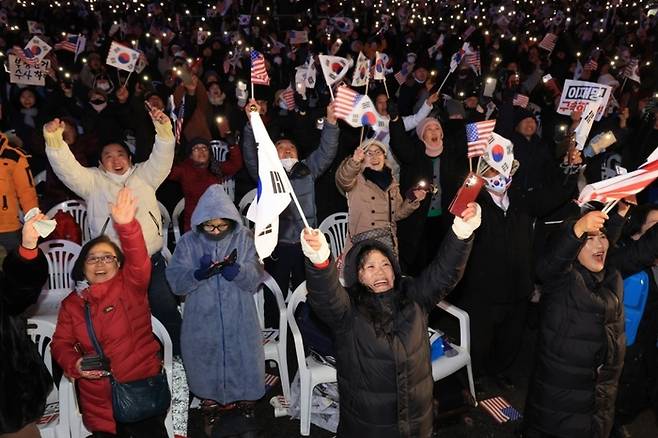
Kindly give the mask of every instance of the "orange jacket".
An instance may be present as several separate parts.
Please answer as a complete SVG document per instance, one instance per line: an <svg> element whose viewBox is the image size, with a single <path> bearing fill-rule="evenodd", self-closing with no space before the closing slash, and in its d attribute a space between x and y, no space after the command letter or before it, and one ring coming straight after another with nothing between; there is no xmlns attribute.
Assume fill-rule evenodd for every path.
<svg viewBox="0 0 658 438"><path fill-rule="evenodd" d="M0 233L16 231L22 227L19 221L19 206L24 213L39 205L34 182L25 153L20 149L10 145L6 136L0 134Z"/></svg>

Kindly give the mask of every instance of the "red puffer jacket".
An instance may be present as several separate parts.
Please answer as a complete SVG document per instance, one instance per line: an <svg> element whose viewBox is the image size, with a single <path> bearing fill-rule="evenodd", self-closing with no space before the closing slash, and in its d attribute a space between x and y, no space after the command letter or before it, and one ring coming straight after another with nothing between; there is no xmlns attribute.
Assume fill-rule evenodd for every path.
<svg viewBox="0 0 658 438"><path fill-rule="evenodd" d="M128 382L156 375L162 369L158 353L160 347L152 332L150 311L147 294L151 271L151 262L148 255L139 223L134 219L131 223L122 225L114 224L126 259L115 276L107 282L93 284L80 294L73 292L62 303L51 347L53 356L63 369L66 375L77 380L80 396L81 410L85 426L93 432L116 433L116 425L113 417L110 382L109 378L94 380L81 378L75 366L82 354L76 348L87 354L96 354L88 334L85 321L85 301L89 302L95 333L105 354L109 358L113 377L120 382Z"/></svg>

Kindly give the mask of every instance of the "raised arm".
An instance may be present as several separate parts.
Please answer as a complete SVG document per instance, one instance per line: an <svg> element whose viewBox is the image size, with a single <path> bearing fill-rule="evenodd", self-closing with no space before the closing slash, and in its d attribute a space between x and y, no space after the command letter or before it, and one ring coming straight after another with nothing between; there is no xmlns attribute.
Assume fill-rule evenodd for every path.
<svg viewBox="0 0 658 438"><path fill-rule="evenodd" d="M416 128L417 125L424 119L428 117L433 108L433 104L437 101L439 97L438 93L433 93L428 96L424 101L416 113L412 115L402 117L405 131L409 131Z"/></svg>
<svg viewBox="0 0 658 438"><path fill-rule="evenodd" d="M148 160L137 167L136 171L149 185L155 189L166 179L170 172L172 166L174 155L175 140L171 123L168 117L161 110L153 109L150 114L156 133L154 145Z"/></svg>
<svg viewBox="0 0 658 438"><path fill-rule="evenodd" d="M338 149L339 129L337 123L337 119L335 115L335 103L331 102L327 108L327 113L320 140L320 146L308 156L305 162L312 174L315 180L330 166L334 159Z"/></svg>
<svg viewBox="0 0 658 438"><path fill-rule="evenodd" d="M249 174L254 181L258 181L258 158L256 142L254 137L253 130L250 123L249 113L247 113L248 121L244 128L243 133L242 153L243 155L245 166ZM255 101L251 100L247 105L247 111L249 111L248 107L251 105L256 105Z"/></svg>
<svg viewBox="0 0 658 438"><path fill-rule="evenodd" d="M330 259L330 250L323 233L319 229L311 230L302 230L301 240L302 248L306 258L306 282L308 293L307 301L319 318L335 331L340 331L349 325L349 316L352 306L348 294L340 284L335 264Z"/></svg>
<svg viewBox="0 0 658 438"><path fill-rule="evenodd" d="M58 177L66 186L84 199L88 198L94 190L94 169L83 167L75 158L68 145L63 139L64 123L57 118L43 126L43 133L46 144L46 154L54 172Z"/></svg>
<svg viewBox="0 0 658 438"><path fill-rule="evenodd" d="M129 188L125 187L119 191L116 202L111 205L111 215L115 229L118 235L125 258L122 268L126 282L131 286L129 289L138 294L146 294L150 280L152 266L148 253L140 224L135 218L137 207L136 201Z"/></svg>
<svg viewBox="0 0 658 438"><path fill-rule="evenodd" d="M390 140L389 145L396 159L402 164L413 164L415 155L415 147L414 143L405 130L402 120L398 117L397 119L391 120L389 124L390 136Z"/></svg>
<svg viewBox="0 0 658 438"><path fill-rule="evenodd" d="M337 187L346 192L353 190L356 184L358 175L362 171L365 152L361 147L357 147L352 157L348 157L342 162L337 170L336 169L335 179Z"/></svg>

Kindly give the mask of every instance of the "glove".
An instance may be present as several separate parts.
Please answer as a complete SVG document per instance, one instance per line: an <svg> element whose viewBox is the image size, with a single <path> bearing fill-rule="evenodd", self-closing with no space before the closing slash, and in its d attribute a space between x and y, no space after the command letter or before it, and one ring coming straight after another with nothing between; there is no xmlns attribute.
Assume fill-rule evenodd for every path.
<svg viewBox="0 0 658 438"><path fill-rule="evenodd" d="M302 114L306 113L308 110L309 104L309 100L307 99L305 100L302 95L295 90L294 94L294 98L295 104L299 112Z"/></svg>
<svg viewBox="0 0 658 438"><path fill-rule="evenodd" d="M481 210L480 206L476 204L476 215L465 221L460 217L455 216L452 227L453 231L460 240L465 240L469 238L476 229L480 226L481 222Z"/></svg>
<svg viewBox="0 0 658 438"><path fill-rule="evenodd" d="M204 254L200 259L199 264L200 268L195 271L193 275L196 280L199 281L209 278L211 276L209 272L212 264L212 259L210 255Z"/></svg>
<svg viewBox="0 0 658 438"><path fill-rule="evenodd" d="M240 271L240 264L238 263L234 263L232 264L224 265L219 271L222 276L228 281L232 281L238 274Z"/></svg>
<svg viewBox="0 0 658 438"><path fill-rule="evenodd" d="M396 102L390 99L389 99L387 103L387 111L391 120L395 120L399 115L399 111L398 106Z"/></svg>
<svg viewBox="0 0 658 438"><path fill-rule="evenodd" d="M321 264L328 260L331 253L330 249L325 236L319 229L314 229L311 233L319 234L319 238L321 245L320 249L316 251L307 243L304 237L304 230L302 230L300 238L301 243L303 252L306 257L314 264Z"/></svg>
<svg viewBox="0 0 658 438"><path fill-rule="evenodd" d="M211 158L210 161L209 169L212 174L220 178L224 176L221 170L221 163L213 158Z"/></svg>

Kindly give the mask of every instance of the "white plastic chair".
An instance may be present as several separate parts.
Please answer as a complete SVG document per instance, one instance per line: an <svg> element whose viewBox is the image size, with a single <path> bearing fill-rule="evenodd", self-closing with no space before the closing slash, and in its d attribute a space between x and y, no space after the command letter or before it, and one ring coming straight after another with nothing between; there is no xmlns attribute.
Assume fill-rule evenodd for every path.
<svg viewBox="0 0 658 438"><path fill-rule="evenodd" d="M290 384L288 372L286 351L287 345L287 311L285 301L282 293L277 283L269 274L265 273L263 281L254 297L259 317L261 329L265 331L264 310L264 285L274 295L279 311L279 321L277 329L278 335L275 340L268 340L264 345L265 360L271 360L276 362L278 368L282 386L283 394L286 400L290 401Z"/></svg>
<svg viewBox="0 0 658 438"><path fill-rule="evenodd" d="M58 389L54 383L52 389L47 398L46 405L46 411L40 420L36 421L42 438L69 438L69 417L70 395L73 391L72 385L66 378L62 378ZM52 377L52 359L50 345L55 329L55 325L51 322L31 318L27 320L27 330L28 334L37 347L38 351L42 358ZM50 417L58 414L56 421L51 421Z"/></svg>
<svg viewBox="0 0 658 438"><path fill-rule="evenodd" d="M307 294L306 282L302 282L293 293L290 298L287 309L287 314L288 322L294 340L294 344L298 365L298 370L300 378L300 434L303 436L309 436L310 432L311 408L312 394L315 386L322 383L331 383L337 381L336 369L330 366L323 364L317 360L311 355L305 356L302 336L297 324L295 317L295 310L300 302L306 302Z"/></svg>
<svg viewBox="0 0 658 438"><path fill-rule="evenodd" d="M39 185L40 183L44 183L46 181L46 177L47 175L45 170L44 170L33 176L34 185L35 187Z"/></svg>
<svg viewBox="0 0 658 438"><path fill-rule="evenodd" d="M460 332L460 344L450 344L457 353L457 355L450 357L444 356L432 361L432 372L433 380L437 381L446 377L454 373L464 367L466 367L469 381L469 389L473 398L474 404L477 407L477 402L474 385L470 353L470 319L468 313L461 309L445 301L438 302L438 307L457 318L459 320Z"/></svg>
<svg viewBox="0 0 658 438"><path fill-rule="evenodd" d="M229 149L229 145L224 142L220 140L211 140L210 145L212 154L215 160L222 162L226 161L228 155Z"/></svg>
<svg viewBox="0 0 658 438"><path fill-rule="evenodd" d="M181 227L182 225L181 220L181 216L184 210L185 206L185 202L184 198L179 200L174 209L171 217L175 243L178 243L181 237Z"/></svg>
<svg viewBox="0 0 658 438"><path fill-rule="evenodd" d="M153 333L157 336L163 346L164 354L163 353L164 366L170 391L172 391L173 385L173 379L172 374L173 366L172 347L171 340L166 330L160 321L151 315L151 321ZM72 407L69 411L70 423L71 428L70 433L71 438L83 438L88 436L92 433L84 426L78 404L72 385L70 389L72 396ZM165 420L165 425L167 432L168 438L174 438L172 411L170 405ZM62 381L68 381L68 378L62 378ZM172 395L172 404L173 402L173 393Z"/></svg>
<svg viewBox="0 0 658 438"><path fill-rule="evenodd" d="M341 254L345 245L348 233L348 213L344 212L339 212L331 215L324 219L318 228L327 236L332 254L336 260Z"/></svg>
<svg viewBox="0 0 658 438"><path fill-rule="evenodd" d="M87 207L85 202L81 200L66 200L52 207L46 214L51 220L58 211L58 209L71 214L78 225L80 226L82 234L82 242L83 244L92 239L91 232L89 228L87 216Z"/></svg>
<svg viewBox="0 0 658 438"><path fill-rule="evenodd" d="M171 227L171 218L168 211L164 205L157 200L158 207L160 211L162 224L163 247L168 247L168 241L169 231Z"/></svg>
<svg viewBox="0 0 658 438"><path fill-rule="evenodd" d="M253 230L254 224L249 221L246 217L249 207L256 197L257 189L252 189L243 196L238 205L238 210L241 215L243 219L243 224L249 228Z"/></svg>
<svg viewBox="0 0 658 438"><path fill-rule="evenodd" d="M78 244L67 240L61 240L57 239L41 243L39 247L46 257L48 264L48 270L49 274L47 287L48 293L55 292L59 292L67 294L74 289L75 283L70 275L74 264L79 255L81 248Z"/></svg>

